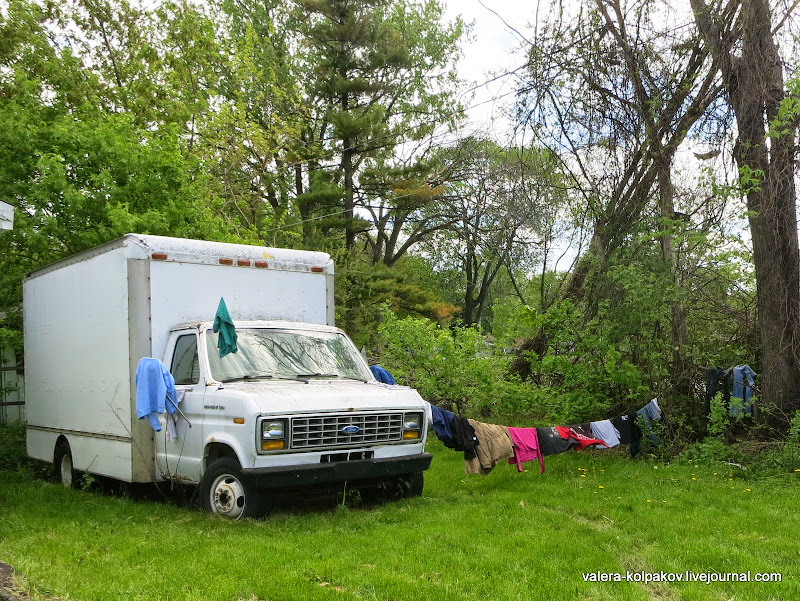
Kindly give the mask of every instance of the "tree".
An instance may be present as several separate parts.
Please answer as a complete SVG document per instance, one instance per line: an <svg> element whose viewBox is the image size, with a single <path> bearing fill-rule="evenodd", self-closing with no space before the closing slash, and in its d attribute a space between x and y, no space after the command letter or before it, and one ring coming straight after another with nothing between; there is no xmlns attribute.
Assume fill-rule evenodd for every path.
<svg viewBox="0 0 800 601"><path fill-rule="evenodd" d="M769 4L764 0L731 1L709 3L702 0L690 0L697 26L719 69L737 124L737 140L734 151L740 174L739 181L747 201L756 275L758 319L762 350L761 401L763 408L777 409L781 416L770 410L770 417L777 423L788 418L790 413L800 408L800 368L798 330L800 323L800 256L797 239L795 173L795 147L797 136L797 113L788 115L781 107L787 96L784 74L784 67L775 38Z"/></svg>
<svg viewBox="0 0 800 601"><path fill-rule="evenodd" d="M548 221L544 216L560 204L563 185L560 181L557 161L546 151L519 148L503 149L493 142L474 138L467 138L443 153L450 174L443 200L436 206L444 208L448 218L427 244L429 254L438 258L439 263L455 265L464 276L464 300L462 316L466 325L480 324L492 284L503 268L532 269L540 240L540 235Z"/></svg>
<svg viewBox="0 0 800 601"><path fill-rule="evenodd" d="M288 48L292 35L286 30L287 10L283 3L221 0L217 3L218 13L213 19L217 42L227 55L215 88L216 107L206 118L201 132L202 148L208 168L221 185L226 199L225 214L237 227L239 235L275 245L296 245L297 233L281 228L296 218L293 184L294 167L302 153L301 128L310 111L301 98L295 75L295 61Z"/></svg>
<svg viewBox="0 0 800 601"><path fill-rule="evenodd" d="M457 55L456 44L462 32L461 21L446 26L441 23L443 9L436 0L417 3L401 0L296 0L296 17L301 42L306 51L303 64L311 73L306 82L306 94L317 112L304 137L309 142L316 141L324 153L307 161L309 174L327 168L326 163L338 156L330 178L309 178L309 183L323 183L324 193L320 199L313 188L298 200L305 205L306 216L311 214L316 200L331 201L330 184L333 180L340 188L345 247L354 248L357 235L370 229L369 223L358 219L354 211L358 204L369 205L371 198L367 193L358 199L358 178L364 162L373 161L373 166L391 162L392 154L401 142L418 140L434 130L438 123L451 121L457 113L450 91L455 81L453 58Z"/></svg>
<svg viewBox="0 0 800 601"><path fill-rule="evenodd" d="M141 126L140 117L149 111L128 111L107 99L117 96L116 90L107 97L102 75L85 66L63 37L48 30L60 15L26 1L11 4L7 17L0 22L0 141L0 196L15 206L15 229L0 236L0 307L6 326L20 332L21 287L23 274L131 231L198 238L227 239L228 226L214 214L219 200L199 158L184 154L184 141L175 123ZM138 106L129 95L125 101Z"/></svg>
<svg viewBox="0 0 800 601"><path fill-rule="evenodd" d="M668 7L653 0L633 0L623 5L619 0L586 0L570 12L558 2L550 20L529 50L529 70L520 90L519 123L533 133L537 143L551 149L561 160L570 181L580 228L589 229L588 240L560 294L561 299L582 300L593 271L603 272L609 256L627 240L657 191L663 218L671 219L674 211L671 175L672 161L680 145L717 98L719 89L707 50ZM524 342L513 368L525 377L529 371L526 353L532 350L541 355L548 345L543 333ZM685 340L685 321L679 304L673 308L675 346L680 350ZM674 264L674 254L667 239L663 248L664 260ZM679 351L675 356L676 372L685 373L684 360Z"/></svg>

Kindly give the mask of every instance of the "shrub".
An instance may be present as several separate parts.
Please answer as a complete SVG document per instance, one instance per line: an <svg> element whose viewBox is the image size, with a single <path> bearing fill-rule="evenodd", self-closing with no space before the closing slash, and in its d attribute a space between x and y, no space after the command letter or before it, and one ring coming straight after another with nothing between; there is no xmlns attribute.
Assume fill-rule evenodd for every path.
<svg viewBox="0 0 800 601"><path fill-rule="evenodd" d="M623 355L623 350L608 333L602 311L595 318L587 321L580 310L567 300L551 307L543 314L528 313L531 330L545 332L549 347L540 355L530 354L532 381L536 384L531 402L544 408L549 418L561 423L599 419L615 412L630 412L651 398L651 389L643 372Z"/></svg>
<svg viewBox="0 0 800 601"><path fill-rule="evenodd" d="M399 382L416 388L427 401L443 407L453 407L460 413L469 417L519 414L525 405L529 387L510 377L507 371L509 356L499 351L477 329L465 327L443 327L428 320L409 317L400 319L384 307L383 322L379 328L383 343L380 360Z"/></svg>

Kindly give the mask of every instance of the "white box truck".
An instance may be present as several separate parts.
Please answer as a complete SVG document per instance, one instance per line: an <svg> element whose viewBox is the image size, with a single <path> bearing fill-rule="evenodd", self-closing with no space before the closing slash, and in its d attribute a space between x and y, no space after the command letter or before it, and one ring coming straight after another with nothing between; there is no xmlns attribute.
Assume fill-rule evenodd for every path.
<svg viewBox="0 0 800 601"><path fill-rule="evenodd" d="M69 486L81 471L131 482L156 482L170 479L198 485L200 502L207 510L233 518L262 515L267 509L270 490L295 486L347 483L355 487L381 486L389 482L412 495L420 495L431 455L424 452L427 420L424 400L411 388L378 384L352 342L333 323L333 261L323 253L130 234L27 275L23 285L27 451L32 458L54 462L56 475ZM177 391L183 391L174 432L165 426L158 433L145 419L137 419L135 375L140 358L158 357L174 377ZM225 299L238 334L238 352L221 357L212 324L221 296Z"/></svg>

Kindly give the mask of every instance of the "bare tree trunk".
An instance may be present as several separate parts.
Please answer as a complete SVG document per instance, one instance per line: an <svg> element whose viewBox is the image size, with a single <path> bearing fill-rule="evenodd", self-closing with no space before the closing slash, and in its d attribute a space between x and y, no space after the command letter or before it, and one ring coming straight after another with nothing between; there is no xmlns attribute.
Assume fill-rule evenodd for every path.
<svg viewBox="0 0 800 601"><path fill-rule="evenodd" d="M342 153L341 166L344 178L344 198L345 242L348 250L353 248L355 241L355 233L353 227L354 205L354 168L353 163L354 151L352 147L352 139L345 135L342 139ZM349 110L349 93L345 90L340 93L340 108L346 115ZM339 14L339 25L344 26L346 21L347 13L347 8L341 6ZM339 75L343 81L348 81L348 67L343 63L339 70ZM346 44L344 40L339 41L339 51L342 56L346 56Z"/></svg>
<svg viewBox="0 0 800 601"><path fill-rule="evenodd" d="M697 24L719 65L738 125L738 137L734 152L746 188L757 286L757 305L762 354L761 381L761 407L772 424L784 423L791 412L800 408L800 368L797 357L798 313L800 309L800 254L798 250L796 215L796 192L794 184L794 149L795 127L787 134L766 139L766 127L776 116L785 91L781 59L773 37L769 7L765 0L735 1L729 15L734 15L737 5L740 12L736 30L719 29L728 25L728 21L712 13L704 0L691 0Z"/></svg>
<svg viewBox="0 0 800 601"><path fill-rule="evenodd" d="M464 324L468 326L473 324L473 316L475 304L474 293L478 268L477 261L474 250L469 244L467 252L464 262L466 278L465 295L465 300L463 314Z"/></svg>
<svg viewBox="0 0 800 601"><path fill-rule="evenodd" d="M302 166L298 165L295 168L295 184L297 197L300 198L298 205L302 223L303 241L305 245L309 246L312 241L314 226L311 216L313 209L312 203L307 199L301 198L304 193ZM310 174L315 167L314 162L309 162L307 168Z"/></svg>
<svg viewBox="0 0 800 601"><path fill-rule="evenodd" d="M673 362L670 377L674 392L683 397L690 395L690 382L688 364L685 354L685 349L688 339L685 308L680 298L676 297L672 303L671 312L672 348ZM674 189L671 176L672 155L664 152L658 160L658 180L659 202L662 219L672 220L675 214L674 203ZM673 245L673 235L663 231L661 242L662 257L669 271L677 295L679 286L679 278L677 258Z"/></svg>

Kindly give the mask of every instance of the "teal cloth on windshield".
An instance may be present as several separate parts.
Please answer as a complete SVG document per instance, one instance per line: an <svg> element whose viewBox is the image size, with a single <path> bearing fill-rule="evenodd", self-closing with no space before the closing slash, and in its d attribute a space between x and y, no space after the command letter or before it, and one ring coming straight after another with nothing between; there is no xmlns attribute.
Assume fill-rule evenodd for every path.
<svg viewBox="0 0 800 601"><path fill-rule="evenodd" d="M218 346L220 359L231 353L236 353L238 349L237 344L237 336L233 322L229 314L224 298L221 297L213 325L213 331L218 334Z"/></svg>

